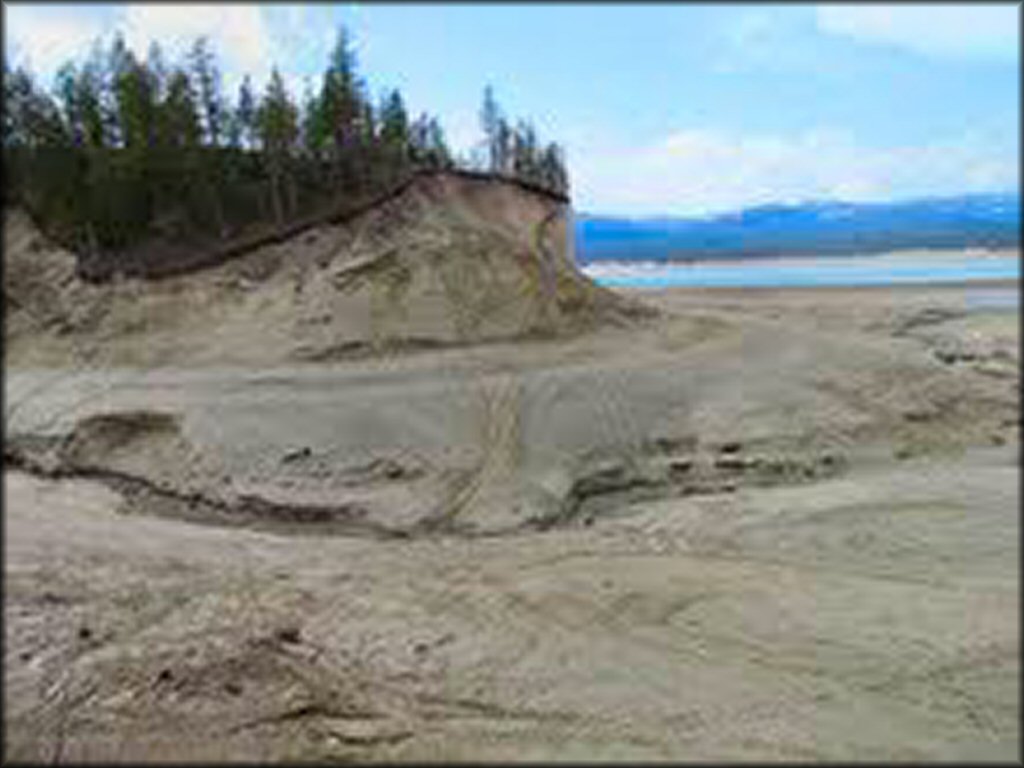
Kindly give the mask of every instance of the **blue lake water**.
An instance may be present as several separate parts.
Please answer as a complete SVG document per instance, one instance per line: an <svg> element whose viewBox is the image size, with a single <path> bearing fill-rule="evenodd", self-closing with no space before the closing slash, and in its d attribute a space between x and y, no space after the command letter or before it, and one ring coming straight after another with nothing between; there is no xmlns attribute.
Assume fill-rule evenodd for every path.
<svg viewBox="0 0 1024 768"><path fill-rule="evenodd" d="M623 262L591 262L582 270L599 284L612 287L658 288L682 286L695 287L767 287L856 286L1020 279L1020 259L1016 256L926 256L899 255L888 256L838 257L815 259L742 260L726 262L699 262L690 264L633 263Z"/></svg>

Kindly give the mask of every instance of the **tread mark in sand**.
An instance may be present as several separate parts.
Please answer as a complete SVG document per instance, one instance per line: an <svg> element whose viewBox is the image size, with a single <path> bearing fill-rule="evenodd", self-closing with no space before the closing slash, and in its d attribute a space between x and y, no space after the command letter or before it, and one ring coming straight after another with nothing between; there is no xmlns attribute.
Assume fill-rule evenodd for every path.
<svg viewBox="0 0 1024 768"><path fill-rule="evenodd" d="M521 384L515 375L506 374L479 381L476 389L477 424L481 451L480 460L467 484L458 490L448 506L447 515L451 519L469 511L496 486L512 480L521 461Z"/></svg>

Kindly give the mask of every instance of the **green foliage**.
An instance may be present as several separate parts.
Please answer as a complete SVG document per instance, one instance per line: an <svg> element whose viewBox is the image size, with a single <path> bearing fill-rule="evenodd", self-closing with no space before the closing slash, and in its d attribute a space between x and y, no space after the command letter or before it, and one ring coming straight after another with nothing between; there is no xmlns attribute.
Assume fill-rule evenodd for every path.
<svg viewBox="0 0 1024 768"><path fill-rule="evenodd" d="M58 108L50 98L36 88L30 76L22 68L13 72L5 71L4 128L4 145L23 145L33 147L61 146L66 140L64 125Z"/></svg>
<svg viewBox="0 0 1024 768"><path fill-rule="evenodd" d="M512 128L495 98L492 87L488 84L485 88L480 114L481 126L484 130L489 170L493 173L513 177L563 194L568 192L568 180L563 152L556 143L542 147L534 127L529 121L520 120Z"/></svg>
<svg viewBox="0 0 1024 768"><path fill-rule="evenodd" d="M342 26L338 32L336 43L330 56L329 65L324 75L320 101L321 116L327 133L332 138L335 159L340 163L345 159L347 152L357 135L356 126L361 112L360 93L361 88L356 75L356 61L346 30Z"/></svg>
<svg viewBox="0 0 1024 768"><path fill-rule="evenodd" d="M443 131L437 119L429 116L425 113L421 113L409 130L409 139L410 155L413 162L436 168L447 168L452 166L452 159L451 154L446 144Z"/></svg>
<svg viewBox="0 0 1024 768"><path fill-rule="evenodd" d="M483 100L480 112L480 123L487 144L489 161L489 169L493 172L499 172L503 167L502 143L501 128L503 121L500 109L495 99L492 86L489 84L485 86Z"/></svg>
<svg viewBox="0 0 1024 768"><path fill-rule="evenodd" d="M290 153L298 135L297 110L291 101L279 72L274 67L266 93L257 113L257 129L270 179L270 191L275 221L279 225L284 222L285 212L282 200L282 180L289 169ZM294 191L289 197L294 202Z"/></svg>
<svg viewBox="0 0 1024 768"><path fill-rule="evenodd" d="M159 142L164 146L178 150L178 154L184 158L190 157L195 147L199 146L201 138L201 129L195 96L189 78L183 70L177 69L170 74L166 99L160 108L159 133Z"/></svg>
<svg viewBox="0 0 1024 768"><path fill-rule="evenodd" d="M90 259L98 258L118 268L118 259L154 237L183 252L201 252L253 230L288 226L299 218L373 198L418 168L446 168L469 164L465 159L454 160L437 117L422 112L412 121L400 91L387 91L376 108L366 93L350 37L341 27L318 87L307 84L300 104L295 103L276 67L260 96L246 75L232 104L222 95L220 73L215 54L204 37L195 41L182 62L168 63L156 42L140 60L117 34L106 49L98 40L83 60L66 62L57 72L51 93L37 86L28 72L4 65L4 199L25 205L49 233ZM531 124L506 120L489 85L480 111L489 170L563 193L567 190L564 156L556 144L541 145Z"/></svg>
<svg viewBox="0 0 1024 768"><path fill-rule="evenodd" d="M213 54L210 50L208 38L200 37L194 43L189 53L189 60L193 79L196 84L198 93L198 101L201 106L204 126L206 143L212 146L219 146L222 137L225 108L220 90L220 78Z"/></svg>
<svg viewBox="0 0 1024 768"><path fill-rule="evenodd" d="M241 136L248 148L254 148L256 135L256 105L250 77L246 74L239 89L237 116Z"/></svg>

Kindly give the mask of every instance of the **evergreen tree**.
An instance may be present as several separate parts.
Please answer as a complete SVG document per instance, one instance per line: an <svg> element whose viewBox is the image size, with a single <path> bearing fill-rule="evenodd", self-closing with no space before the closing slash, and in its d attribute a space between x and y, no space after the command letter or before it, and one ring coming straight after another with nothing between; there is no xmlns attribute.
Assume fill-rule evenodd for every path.
<svg viewBox="0 0 1024 768"><path fill-rule="evenodd" d="M503 117L499 117L491 149L492 165L492 172L505 175L511 175L514 171L514 165L513 161L515 148L515 134Z"/></svg>
<svg viewBox="0 0 1024 768"><path fill-rule="evenodd" d="M189 53L189 61L193 80L197 93L198 101L201 106L205 136L208 145L215 147L220 145L222 137L224 107L220 87L220 74L215 62L215 58L209 47L209 40L205 36L196 39Z"/></svg>
<svg viewBox="0 0 1024 768"><path fill-rule="evenodd" d="M5 66L3 130L5 194L13 194L39 216L49 230L89 253L129 246L158 231L182 245L190 235L226 234L226 219L244 229L265 218L269 207L275 222L283 225L300 210L298 192L301 188L303 206L336 207L339 199L385 188L409 167L446 168L454 164L439 121L425 112L411 122L400 91L386 91L376 110L358 73L350 38L342 27L317 90L307 85L298 110L276 68L261 99L256 96L248 75L240 85L234 110L221 98L219 66L206 38L198 39L180 62L165 62L159 45L153 42L142 61L117 34L106 50L98 40L84 59L61 65L49 93L37 87L28 73ZM541 145L531 124L506 120L488 85L479 116L485 137L473 166L529 180L556 191L567 191L568 181L562 149L555 144Z"/></svg>
<svg viewBox="0 0 1024 768"><path fill-rule="evenodd" d="M409 127L408 132L408 136L409 158L415 163L424 163L427 161L428 149L428 125L429 119L427 113L421 113L417 118Z"/></svg>
<svg viewBox="0 0 1024 768"><path fill-rule="evenodd" d="M319 101L313 93L310 84L306 81L301 109L300 130L302 147L306 155L311 158L318 158L323 142L324 136L320 127Z"/></svg>
<svg viewBox="0 0 1024 768"><path fill-rule="evenodd" d="M152 41L147 52L146 63L146 67L152 79L151 86L155 101L159 102L164 98L167 78L167 67L162 50L158 42Z"/></svg>
<svg viewBox="0 0 1024 768"><path fill-rule="evenodd" d="M136 62L131 52L127 52L120 68L114 86L119 130L122 146L143 153L150 144L155 114L155 97L152 78L145 65Z"/></svg>
<svg viewBox="0 0 1024 768"><path fill-rule="evenodd" d="M333 145L333 155L339 175L343 175L349 160L348 153L358 135L357 122L362 110L359 97L359 84L356 73L356 59L346 30L342 25L339 29L335 45L332 50L324 77L320 100L321 115Z"/></svg>
<svg viewBox="0 0 1024 768"><path fill-rule="evenodd" d="M361 123L362 133L361 133L364 146L369 147L374 146L378 138L378 125L377 116L370 100L364 99L362 108Z"/></svg>
<svg viewBox="0 0 1024 768"><path fill-rule="evenodd" d="M59 109L49 96L37 88L30 75L21 67L11 73L5 63L4 92L4 144L34 148L59 146L65 143L67 137Z"/></svg>
<svg viewBox="0 0 1024 768"><path fill-rule="evenodd" d="M134 55L125 48L118 53L115 47L118 57L113 68L115 79L113 83L119 141L123 150L112 158L116 199L111 201L112 209L111 216L119 222L123 237L133 236L144 231L150 219L152 200L151 182L153 159L151 146L155 132L155 119L156 107L152 90L152 78L144 65L136 61Z"/></svg>
<svg viewBox="0 0 1024 768"><path fill-rule="evenodd" d="M433 168L445 168L451 165L450 154L445 142L443 131L437 118L422 113L409 129L410 156L413 161Z"/></svg>
<svg viewBox="0 0 1024 768"><path fill-rule="evenodd" d="M282 198L282 186L289 181L289 196L294 199L294 181L290 174L290 154L298 135L297 110L291 101L279 72L275 66L266 92L257 112L257 121L263 155L270 177L270 190L275 220L280 226L284 221L285 214Z"/></svg>
<svg viewBox="0 0 1024 768"><path fill-rule="evenodd" d="M538 165L538 143L535 130L531 124L525 121L520 121L517 126L514 137L513 166L513 172L517 178L534 182Z"/></svg>
<svg viewBox="0 0 1024 768"><path fill-rule="evenodd" d="M134 66L134 59L125 42L121 32L116 32L101 70L100 91L100 101L106 117L109 140L108 146L117 147L126 146L126 138L122 119L120 99L121 81Z"/></svg>
<svg viewBox="0 0 1024 768"><path fill-rule="evenodd" d="M3 197L5 202L18 201L64 231L73 231L81 219L82 198L74 193L83 186L79 177L82 170L75 161L70 136L62 119L61 110L49 95L37 87L29 73L20 68L12 72L5 62L3 128L4 163L3 168Z"/></svg>
<svg viewBox="0 0 1024 768"><path fill-rule="evenodd" d="M443 130L439 121L436 117L431 117L427 126L427 136L428 158L431 163L440 168L449 168L452 164L452 157L446 142Z"/></svg>
<svg viewBox="0 0 1024 768"><path fill-rule="evenodd" d="M200 145L202 132L196 98L187 74L182 69L174 69L170 75L168 85L168 93L161 110L164 145L181 150L192 150Z"/></svg>
<svg viewBox="0 0 1024 768"><path fill-rule="evenodd" d="M69 61L60 66L55 76L55 90L61 105L63 120L74 147L83 147L85 140L85 129L78 97L78 71L76 65ZM11 78L5 78L6 89L9 94L15 86Z"/></svg>
<svg viewBox="0 0 1024 768"><path fill-rule="evenodd" d="M239 89L237 116L241 134L247 148L255 148L258 135L256 117L256 104L251 82L249 75L245 75Z"/></svg>
<svg viewBox="0 0 1024 768"><path fill-rule="evenodd" d="M79 71L75 87L75 97L80 113L86 146L95 149L110 145L110 120L105 110L102 66L101 61L102 51L98 46L94 46L92 56Z"/></svg>
<svg viewBox="0 0 1024 768"><path fill-rule="evenodd" d="M568 191L568 182L563 153L560 147L555 143L549 143L540 157L540 171L541 183L548 188L563 194Z"/></svg>
<svg viewBox="0 0 1024 768"><path fill-rule="evenodd" d="M232 109L229 105L225 104L223 117L224 137L227 147L238 152L242 147L243 127L237 109Z"/></svg>
<svg viewBox="0 0 1024 768"><path fill-rule="evenodd" d="M488 84L484 90L483 100L480 112L480 121L485 137L489 163L489 170L496 173L501 171L502 161L502 150L500 134L500 126L502 122L501 111L495 99L492 86Z"/></svg>
<svg viewBox="0 0 1024 768"><path fill-rule="evenodd" d="M383 142L404 152L407 146L409 138L409 131L408 116L400 92L395 88L384 99L381 109L381 138Z"/></svg>
<svg viewBox="0 0 1024 768"><path fill-rule="evenodd" d="M396 89L384 94L379 111L380 119L380 139L383 158L387 173L392 176L403 171L410 159L409 126L408 116L400 92Z"/></svg>

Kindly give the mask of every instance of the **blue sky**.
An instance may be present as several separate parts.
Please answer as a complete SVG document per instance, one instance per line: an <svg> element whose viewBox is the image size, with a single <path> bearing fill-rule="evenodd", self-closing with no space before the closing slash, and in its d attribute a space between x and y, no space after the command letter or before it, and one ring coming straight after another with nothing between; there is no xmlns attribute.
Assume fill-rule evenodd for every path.
<svg viewBox="0 0 1024 768"><path fill-rule="evenodd" d="M1015 5L580 5L170 5L35 5L5 2L5 49L12 63L25 62L47 84L62 59L86 54L91 39L123 29L131 46L143 52L153 36L180 48L199 33L209 35L222 56L226 87L233 93L244 71L263 83L275 62L299 96L307 77L315 88L339 22L354 33L361 67L374 94L391 85L400 87L412 112L427 109L440 116L453 146L467 152L480 138L476 114L484 83L491 82L507 114L533 118L543 137L559 140L567 149L575 207L584 211L633 215L706 213L762 203L815 198L874 200L1019 189L1019 7Z"/></svg>

